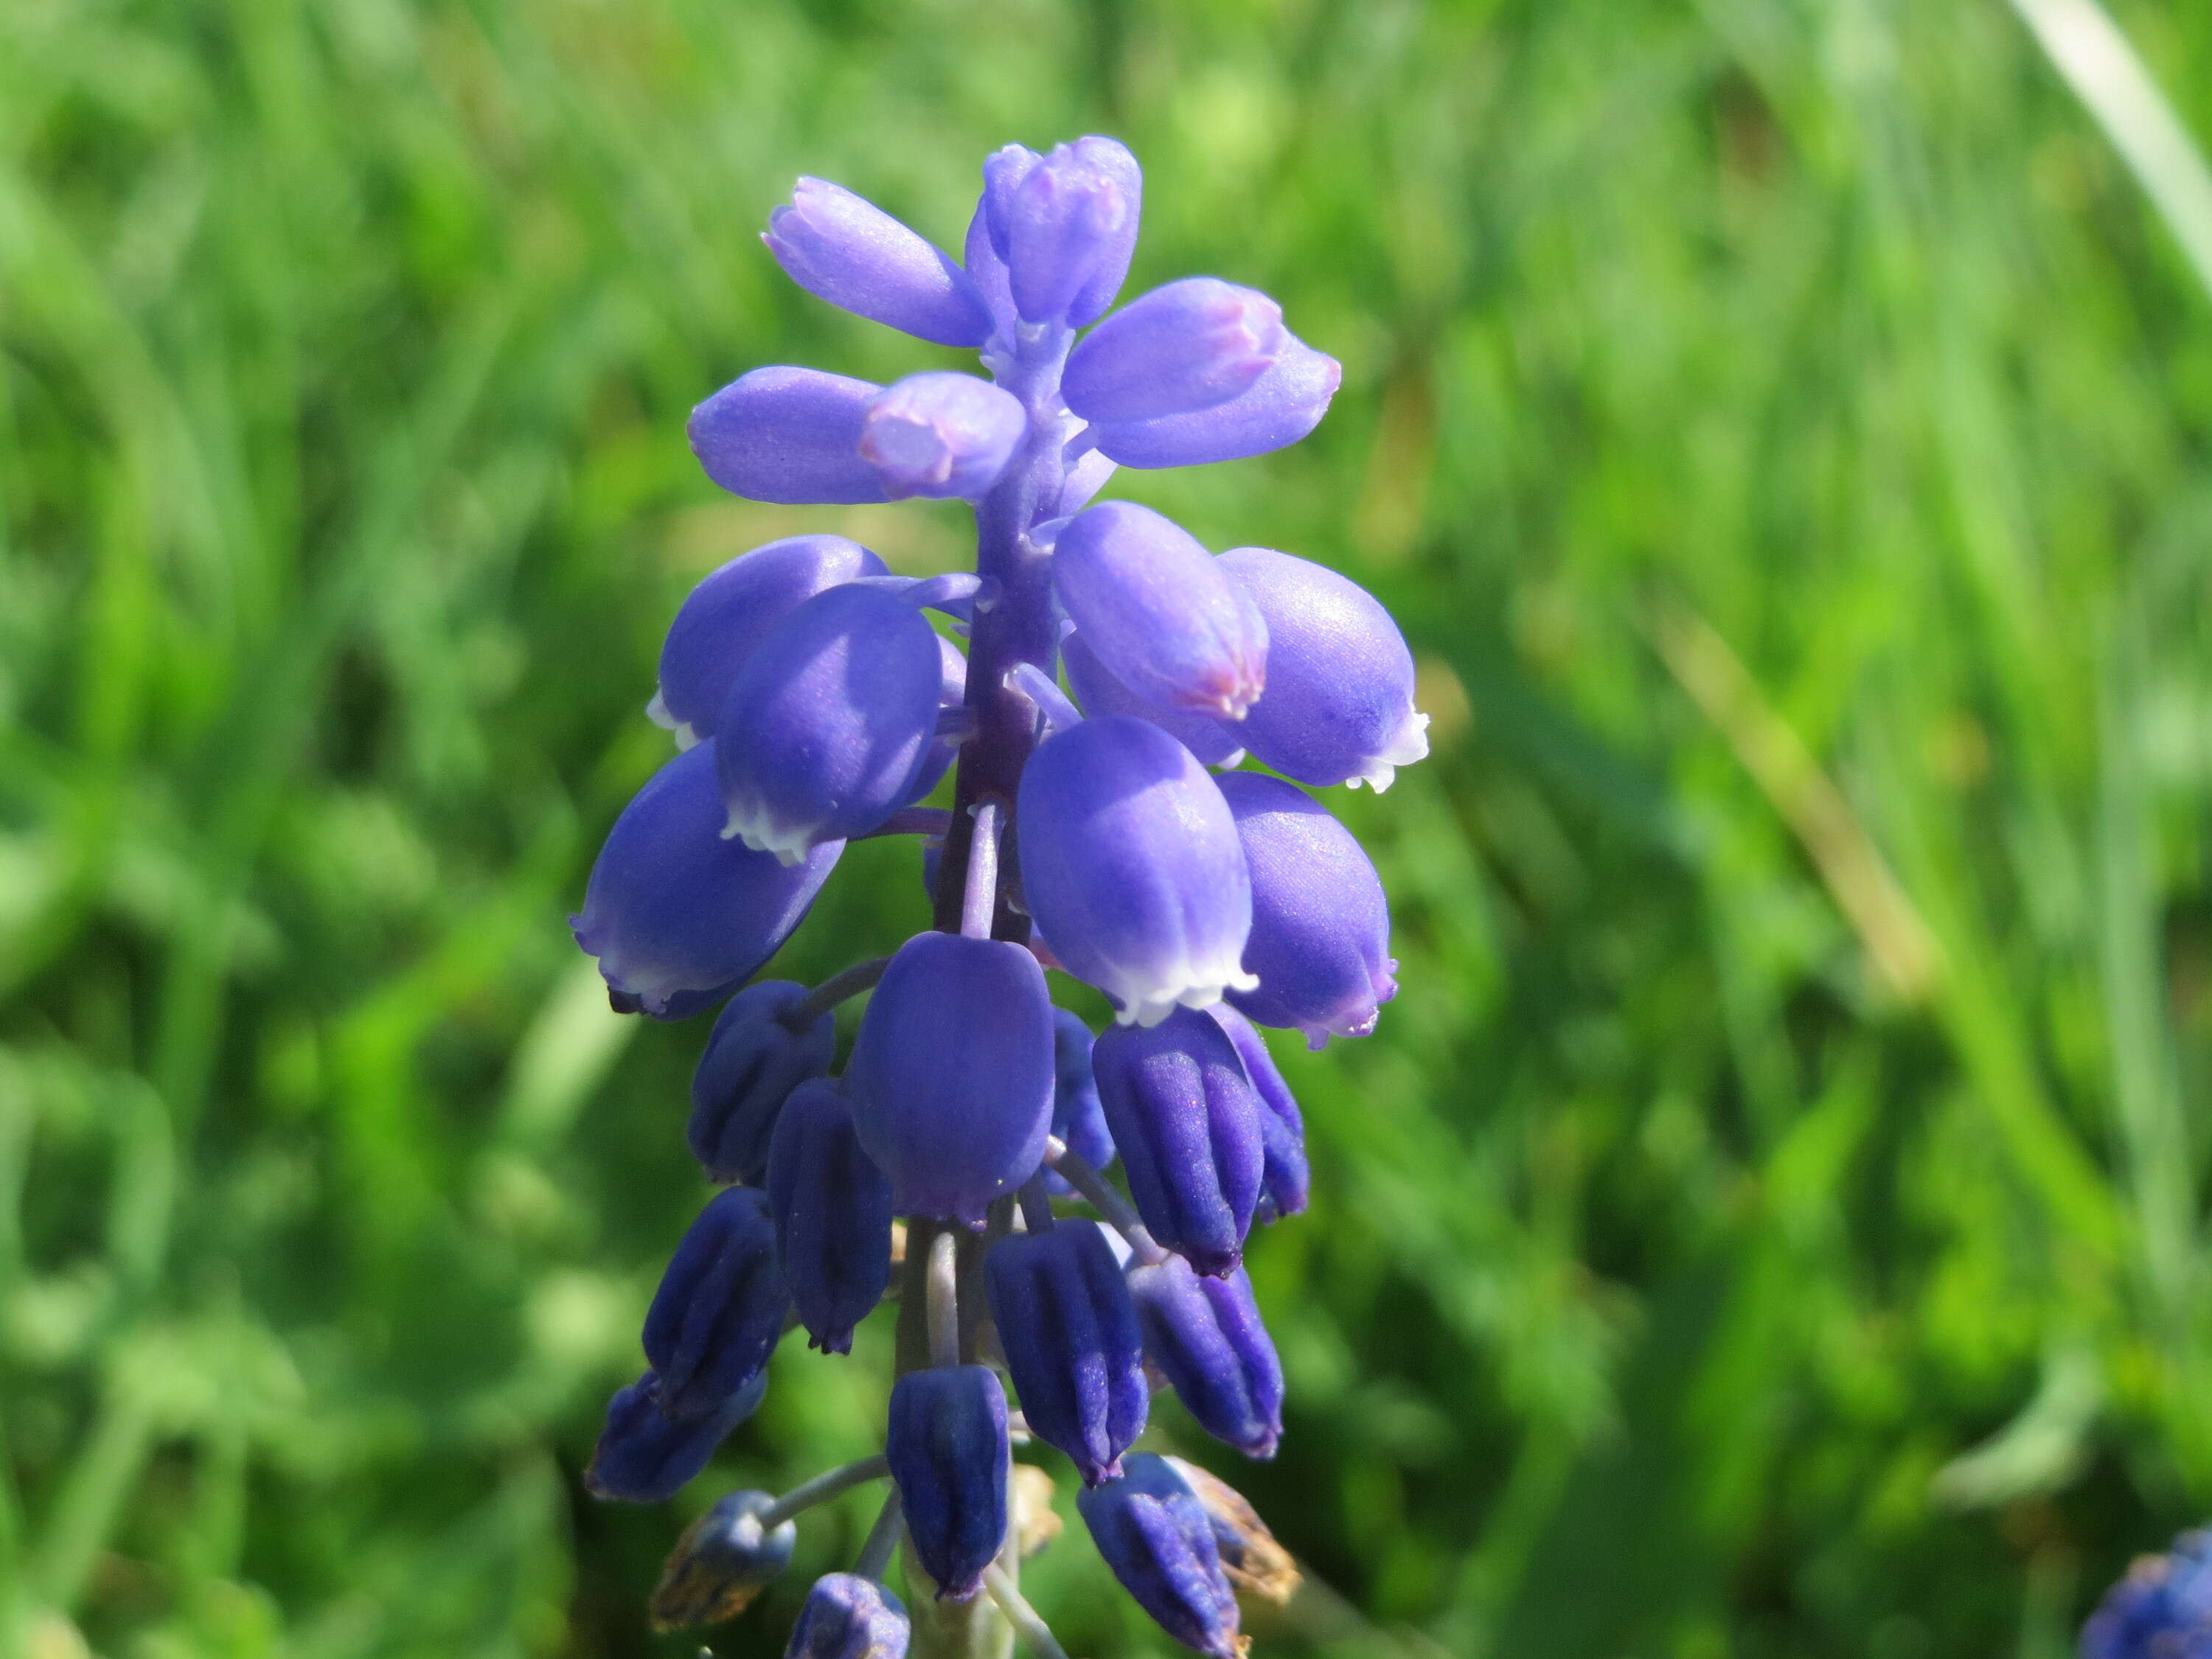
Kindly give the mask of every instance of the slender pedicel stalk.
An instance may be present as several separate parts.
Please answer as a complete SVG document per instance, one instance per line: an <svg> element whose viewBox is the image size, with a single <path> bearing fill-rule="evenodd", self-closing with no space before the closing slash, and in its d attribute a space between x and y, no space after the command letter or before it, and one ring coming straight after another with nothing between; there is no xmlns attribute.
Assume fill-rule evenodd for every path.
<svg viewBox="0 0 2212 1659"><path fill-rule="evenodd" d="M970 844L969 862L958 931L967 938L988 939L993 919L1000 898L999 878L999 853L1002 814L998 800L986 800L971 810L975 821Z"/></svg>
<svg viewBox="0 0 2212 1659"><path fill-rule="evenodd" d="M984 1582L986 1591L1037 1659L1067 1659L1067 1655L1047 1626L1003 1568L995 1564L985 1572Z"/></svg>
<svg viewBox="0 0 2212 1659"><path fill-rule="evenodd" d="M1044 671L1033 664L1022 661L1007 672L1007 686L1029 699L1042 714L1048 728L1054 732L1065 730L1080 721L1083 715Z"/></svg>
<svg viewBox="0 0 2212 1659"><path fill-rule="evenodd" d="M859 1576L880 1581L899 1540L901 1530L901 1504L898 1491L894 1486L887 1495L855 1560L854 1571Z"/></svg>
<svg viewBox="0 0 2212 1659"><path fill-rule="evenodd" d="M1164 1259L1167 1253L1159 1247L1129 1203L1105 1181L1103 1176L1054 1136L1048 1140L1044 1161L1083 1196L1128 1243L1136 1260L1147 1267Z"/></svg>
<svg viewBox="0 0 2212 1659"><path fill-rule="evenodd" d="M777 1016L782 1024L793 1030L802 1030L822 1015L878 983L890 959L880 956L850 966L824 981Z"/></svg>
<svg viewBox="0 0 2212 1659"><path fill-rule="evenodd" d="M857 1486L885 1477L889 1472L887 1460L879 1453L823 1473L781 1495L760 1516L760 1524L765 1531L815 1505L829 1500Z"/></svg>
<svg viewBox="0 0 2212 1659"><path fill-rule="evenodd" d="M960 1364L957 1280L957 1238L951 1231L939 1233L931 1243L927 1272L927 1316L932 1364L939 1367L953 1367Z"/></svg>

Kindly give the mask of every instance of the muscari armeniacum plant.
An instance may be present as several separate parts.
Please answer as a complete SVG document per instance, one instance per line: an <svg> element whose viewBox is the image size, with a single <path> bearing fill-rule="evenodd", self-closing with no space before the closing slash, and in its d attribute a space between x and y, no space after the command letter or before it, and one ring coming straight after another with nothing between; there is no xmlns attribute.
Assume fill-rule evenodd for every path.
<svg viewBox="0 0 2212 1659"><path fill-rule="evenodd" d="M1171 1387L1202 1428L1249 1456L1271 1456L1282 1429L1283 1375L1241 1261L1249 1229L1304 1207L1308 1171L1298 1108L1254 1025L1329 1038L1367 1035L1395 989L1384 897L1371 864L1311 789L1388 782L1427 750L1409 653L1389 614L1356 584L1292 553L1249 547L1214 555L1163 514L1129 501L1091 502L1111 473L1252 457L1299 440L1320 421L1340 380L1339 364L1293 336L1265 295L1208 276L1171 282L1113 310L1138 234L1140 171L1119 143L1090 137L1042 155L1012 145L992 155L960 261L840 185L803 179L763 238L787 275L834 305L940 345L976 349L989 378L932 370L885 386L806 368L756 368L697 406L689 436L708 477L737 495L777 504L964 499L979 528L975 572L908 580L845 538L802 535L751 550L704 579L676 614L649 711L679 748L614 824L572 927L622 1010L673 1019L721 1006L694 1085L689 1141L718 1193L683 1238L644 1322L645 1374L615 1396L587 1480L601 1498L659 1502L686 1484L761 1398L767 1361L789 1325L836 1354L896 1280L901 1327L883 1452L782 1494L730 1493L684 1534L652 1610L668 1626L732 1615L790 1559L793 1516L850 1486L888 1477L892 1487L855 1567L815 1585L787 1651L826 1657L1001 1650L1012 1631L1056 1650L1019 1594L1010 1444L1042 1441L1073 1462L1091 1536L1133 1598L1176 1640L1217 1657L1241 1650L1236 1589L1294 1579L1243 1565L1282 1554L1231 1488L1135 1447L1155 1387ZM817 987L750 980L801 922L848 840L894 833L921 837L934 926ZM1050 1000L1048 967L1094 985L1117 1012L1099 1036ZM832 1011L870 995L841 1073ZM903 1541L911 1612L883 1583ZM950 811L920 804L957 757ZM1102 1173L1119 1156L1127 1197Z"/></svg>

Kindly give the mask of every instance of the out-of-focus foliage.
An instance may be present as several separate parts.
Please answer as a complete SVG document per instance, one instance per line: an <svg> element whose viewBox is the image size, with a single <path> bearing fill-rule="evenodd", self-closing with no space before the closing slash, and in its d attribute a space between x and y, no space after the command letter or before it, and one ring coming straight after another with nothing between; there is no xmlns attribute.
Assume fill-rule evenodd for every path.
<svg viewBox="0 0 2212 1659"><path fill-rule="evenodd" d="M704 1032L614 1018L562 927L604 827L666 749L642 714L659 631L690 580L747 545L808 526L855 534L910 571L962 559L956 508L764 509L718 495L683 444L690 404L763 361L887 377L945 358L832 313L782 282L753 234L797 173L837 178L955 246L988 149L1112 131L1149 173L1136 288L1201 270L1266 289L1348 377L1319 434L1274 459L1115 482L1217 545L1231 533L1325 559L1373 586L1416 636L1438 751L1382 800L1334 795L1392 885L1405 989L1372 1040L1283 1058L1315 1137L1315 1209L1253 1252L1292 1386L1280 1460L1235 1471L1170 1410L1156 1439L1237 1480L1317 1581L1260 1631L1261 1655L2051 1656L2124 1559L2212 1507L2212 1346L2200 1211L2211 1064L2211 306L2092 126L1997 0L7 0L0 19L0 1646L43 1656L678 1655L641 1618L659 1554L720 1489L787 1485L879 1432L886 1333L837 1362L787 1346L767 1407L680 1504L639 1512L584 1499L577 1476L662 1258L704 1194L680 1134L685 1074ZM811 978L924 923L911 846L860 847L776 972ZM1074 1529L1027 1577L1074 1652L1159 1652ZM2212 132L2212 9L2134 1L2118 12L2197 131ZM716 1649L772 1652L811 1571L858 1542L859 1498L804 1525L799 1565Z"/></svg>

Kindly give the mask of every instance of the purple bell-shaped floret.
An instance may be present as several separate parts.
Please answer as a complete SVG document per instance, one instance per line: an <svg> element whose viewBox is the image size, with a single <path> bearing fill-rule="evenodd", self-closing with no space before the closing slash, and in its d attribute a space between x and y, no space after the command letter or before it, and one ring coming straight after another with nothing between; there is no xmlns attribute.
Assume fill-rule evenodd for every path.
<svg viewBox="0 0 2212 1659"><path fill-rule="evenodd" d="M1059 532L1052 556L1054 589L1098 664L1140 699L1173 709L1231 719L1241 717L1261 696L1267 681L1267 626L1251 599L1188 533L1158 513L1132 502L1109 501L1077 514Z"/></svg>
<svg viewBox="0 0 2212 1659"><path fill-rule="evenodd" d="M939 1599L966 1600L980 1589L982 1575L1004 1542L1008 1522L1006 1494L1010 1461L1006 1400L996 1374L983 1365L961 1365L909 1372L896 1380L890 1397L885 1450L914 1553L935 1584Z"/></svg>
<svg viewBox="0 0 2212 1659"><path fill-rule="evenodd" d="M817 1580L803 1606L785 1650L785 1659L905 1659L912 1634L909 1619L898 1598L876 1580L852 1573L832 1573Z"/></svg>
<svg viewBox="0 0 2212 1659"><path fill-rule="evenodd" d="M881 388L872 383L805 368L778 366L753 369L695 407L687 427L693 452L708 477L723 489L753 500L783 504L859 504L889 500L878 472L859 451L866 410Z"/></svg>
<svg viewBox="0 0 2212 1659"><path fill-rule="evenodd" d="M1250 595L1267 622L1269 641L1267 693L1237 730L1256 759L1309 786L1366 783L1379 793L1392 783L1397 768L1426 757L1428 717L1413 708L1415 671L1412 655L1389 611L1360 586L1318 563L1267 549L1248 547L1227 550L1218 561Z"/></svg>
<svg viewBox="0 0 2212 1659"><path fill-rule="evenodd" d="M1234 767L1246 753L1241 744L1242 726L1149 702L1127 689L1101 665L1079 632L1069 632L1061 642L1062 659L1070 689L1086 715L1122 714L1146 720L1172 734L1205 765L1218 768Z"/></svg>
<svg viewBox="0 0 2212 1659"><path fill-rule="evenodd" d="M1028 416L1017 398L975 376L948 372L928 372L908 376L888 386L870 403L864 417L859 447L890 498L975 499L990 491L1028 429Z"/></svg>
<svg viewBox="0 0 2212 1659"><path fill-rule="evenodd" d="M1115 1152L1101 1104L1091 1058L1094 1039L1089 1025L1075 1013L1056 1007L1053 1011L1054 1031L1054 1097L1051 1133L1091 1168L1103 1170L1115 1160ZM1047 1188L1053 1195L1066 1196L1073 1189L1049 1168L1043 1172Z"/></svg>
<svg viewBox="0 0 2212 1659"><path fill-rule="evenodd" d="M1262 1108L1261 1121L1263 1155L1260 1200L1254 1219L1267 1222L1304 1212L1307 1205L1310 1182L1302 1112L1258 1031L1240 1012L1224 1002L1205 1011L1231 1039Z"/></svg>
<svg viewBox="0 0 2212 1659"><path fill-rule="evenodd" d="M680 748L712 735L728 691L751 653L784 617L806 599L828 587L864 578L888 576L888 569L872 551L842 537L808 534L769 543L731 561L704 577L686 597L670 627L659 663L659 690L647 712L658 723L673 731Z"/></svg>
<svg viewBox="0 0 2212 1659"><path fill-rule="evenodd" d="M1155 1454L1132 1454L1121 1477L1079 1494L1078 1506L1096 1546L1126 1590L1173 1639L1212 1659L1240 1659L1243 1650L1235 1595L1220 1563L1211 1521L1195 1494L1168 1461Z"/></svg>
<svg viewBox="0 0 2212 1659"><path fill-rule="evenodd" d="M990 332L990 319L981 297L961 268L921 235L852 191L825 180L801 177L790 202L773 210L763 240L786 273L803 289L843 309L938 344L956 347L980 347Z"/></svg>
<svg viewBox="0 0 2212 1659"><path fill-rule="evenodd" d="M1259 981L1241 965L1250 923L1249 888L1233 822L1218 785L1183 746L1156 726L1129 716L1088 719L1046 739L1030 757L1019 786L1017 820L1022 878L1027 906L1058 962L1115 1001L1121 1021L1155 1024L1177 1006L1204 1006L1229 989L1252 989Z"/></svg>
<svg viewBox="0 0 2212 1659"><path fill-rule="evenodd" d="M1319 423L1341 380L1341 368L1336 360L1291 337L1282 344L1268 369L1237 397L1207 409L1147 420L1096 424L1088 429L1094 447L1120 465L1143 469L1170 468L1236 459L1264 453L1300 441Z"/></svg>
<svg viewBox="0 0 2212 1659"><path fill-rule="evenodd" d="M1149 1404L1141 1331L1115 1253L1097 1222L1062 1219L1043 1231L1008 1236L994 1245L985 1261L985 1282L991 1313L1025 1420L1032 1432L1070 1457L1087 1486L1119 1473L1121 1456L1144 1428Z"/></svg>
<svg viewBox="0 0 2212 1659"><path fill-rule="evenodd" d="M1102 1103L1139 1215L1161 1246L1182 1253L1201 1273L1222 1276L1236 1269L1260 1191L1264 1158L1261 1121L1266 1115L1231 1038L1206 1012L1178 1008L1153 1027L1115 1026L1097 1039L1092 1057Z"/></svg>
<svg viewBox="0 0 2212 1659"><path fill-rule="evenodd" d="M801 1087L786 1103L775 1133L766 1183L780 1260L798 1313L813 1346L833 1353L849 1353L854 1328L879 1302L889 1282L893 1212L890 1187L860 1146L849 1104L837 1083L821 1078Z"/></svg>
<svg viewBox="0 0 2212 1659"><path fill-rule="evenodd" d="M717 769L727 818L722 833L794 864L817 845L872 830L906 800L939 724L942 662L937 636L915 605L886 588L856 584L830 589L798 607L754 653L730 692L720 720Z"/></svg>
<svg viewBox="0 0 2212 1659"><path fill-rule="evenodd" d="M1381 881L1358 842L1331 814L1296 787L1260 773L1225 774L1218 781L1234 815L1250 872L1254 919L1244 960L1260 982L1231 993L1232 1004L1259 1024L1302 1030L1311 1048L1323 1047L1331 1036L1364 1037L1374 1030L1379 1006L1396 995L1395 961L1389 957L1389 913Z"/></svg>
<svg viewBox="0 0 2212 1659"><path fill-rule="evenodd" d="M1010 144L987 161L981 210L992 249L1003 266L1012 305L1021 320L1083 328L1104 313L1125 279L1137 237L1141 208L1141 172L1133 155L1113 139L1090 136L1042 155Z"/></svg>
<svg viewBox="0 0 2212 1659"><path fill-rule="evenodd" d="M789 1519L764 1528L760 1518L775 1506L775 1496L768 1492L748 1490L728 1492L685 1528L670 1555L649 1605L649 1620L656 1631L664 1632L726 1621L742 1613L788 1566L795 1549L797 1528Z"/></svg>
<svg viewBox="0 0 2212 1659"><path fill-rule="evenodd" d="M863 1018L845 1076L862 1146L890 1181L896 1212L957 1219L969 1226L981 1226L990 1202L1014 1192L1038 1168L1050 1123L1054 1098L1054 1036L1050 1006L1041 968L1029 950L1007 942L928 932L908 940L889 963Z"/></svg>
<svg viewBox="0 0 2212 1659"><path fill-rule="evenodd" d="M1069 409L1083 419L1100 424L1142 421L1213 408L1241 394L1268 369L1291 338L1283 326L1280 307L1262 293L1210 277L1192 277L1157 288L1109 317L1077 345L1066 362L1061 386Z"/></svg>
<svg viewBox="0 0 2212 1659"><path fill-rule="evenodd" d="M708 1007L759 969L795 929L836 862L842 842L814 845L795 866L720 837L726 812L715 777L717 746L711 739L675 757L652 778L620 814L592 871L582 910L568 918L578 945L598 961L617 1006L663 1018L683 1018Z"/></svg>
<svg viewBox="0 0 2212 1659"><path fill-rule="evenodd" d="M782 1332L791 1298L776 1253L775 1229L765 1194L754 1188L728 1188L704 1207L677 1248L647 1314L643 1333L644 1352L659 1380L659 1409L673 1421L708 1418L763 1371Z"/></svg>
<svg viewBox="0 0 2212 1659"><path fill-rule="evenodd" d="M603 1430L583 1480L587 1490L599 1498L636 1503L659 1503L671 1498L700 1472L730 1431L752 1414L764 1397L769 1382L764 1370L704 1416L684 1420L672 1419L660 1407L661 1383L655 1373L648 1370L637 1382L617 1391L610 1401Z"/></svg>
<svg viewBox="0 0 2212 1659"><path fill-rule="evenodd" d="M1280 1437L1284 1382L1279 1358L1260 1315L1249 1279L1242 1267L1221 1279L1200 1276L1182 1257L1170 1255L1157 1263L1130 1268L1126 1278L1140 1322L1147 1358L1167 1379L1195 1421L1209 1434L1255 1459L1273 1457Z"/></svg>
<svg viewBox="0 0 2212 1659"><path fill-rule="evenodd" d="M747 988L732 999L717 1018L692 1079L689 1145L710 1179L719 1182L757 1182L767 1164L771 1135L785 1101L803 1082L828 1074L835 1057L835 1017L826 1012L797 1029L786 1023L789 1012L807 995L807 987L789 981L769 980Z"/></svg>

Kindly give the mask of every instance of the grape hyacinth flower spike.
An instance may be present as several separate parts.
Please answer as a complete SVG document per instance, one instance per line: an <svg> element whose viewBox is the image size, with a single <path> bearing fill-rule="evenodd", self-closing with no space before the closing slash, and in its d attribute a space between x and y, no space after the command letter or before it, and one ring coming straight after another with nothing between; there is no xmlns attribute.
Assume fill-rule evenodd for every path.
<svg viewBox="0 0 2212 1659"><path fill-rule="evenodd" d="M615 1394L585 1483L599 1498L649 1504L673 1496L758 1406L787 1325L840 1355L883 1300L896 1301L896 1371L880 1449L783 1492L728 1494L679 1540L651 1611L663 1628L732 1617L789 1562L798 1516L860 1486L884 1494L857 1560L814 1583L785 1650L805 1659L939 1659L1000 1650L1011 1628L1042 1656L1059 1650L1018 1588L1020 1557L1053 1528L1043 1468L1009 1461L1015 1425L1074 1462L1083 1514L1109 1567L1171 1638L1218 1659L1243 1651L1234 1587L1287 1596L1297 1573L1234 1490L1133 1447L1164 1379L1199 1427L1253 1457L1271 1455L1283 1431L1283 1374L1241 1261L1252 1224L1304 1208L1311 1176L1297 1107L1254 1022L1327 1036L1365 1035L1395 988L1381 883L1347 831L1293 783L1237 769L1246 752L1304 786L1382 785L1425 748L1408 651L1382 607L1347 580L1293 554L1244 547L1218 556L1152 507L1101 496L1117 471L1231 461L1297 441L1322 417L1341 375L1262 292L1207 276L1170 279L1115 308L1135 252L1145 185L1135 159L1115 139L1089 136L1041 153L1011 144L988 158L959 257L842 185L805 178L769 217L768 252L811 295L935 345L975 349L981 374L923 366L886 386L810 367L752 367L697 404L688 437L708 478L751 501L800 506L964 500L978 529L975 571L915 580L842 536L800 534L744 553L697 583L672 620L648 712L679 749L614 822L572 925L620 1010L677 1018L725 1002L694 1076L689 1140L716 1194L679 1241L643 1322L647 1371ZM850 841L916 836L931 908L902 946L806 986L785 978L747 985L798 927ZM1052 1003L1048 966L1089 983L1117 1013L1103 1037ZM865 995L848 1063L837 1073L837 1007Z"/></svg>

